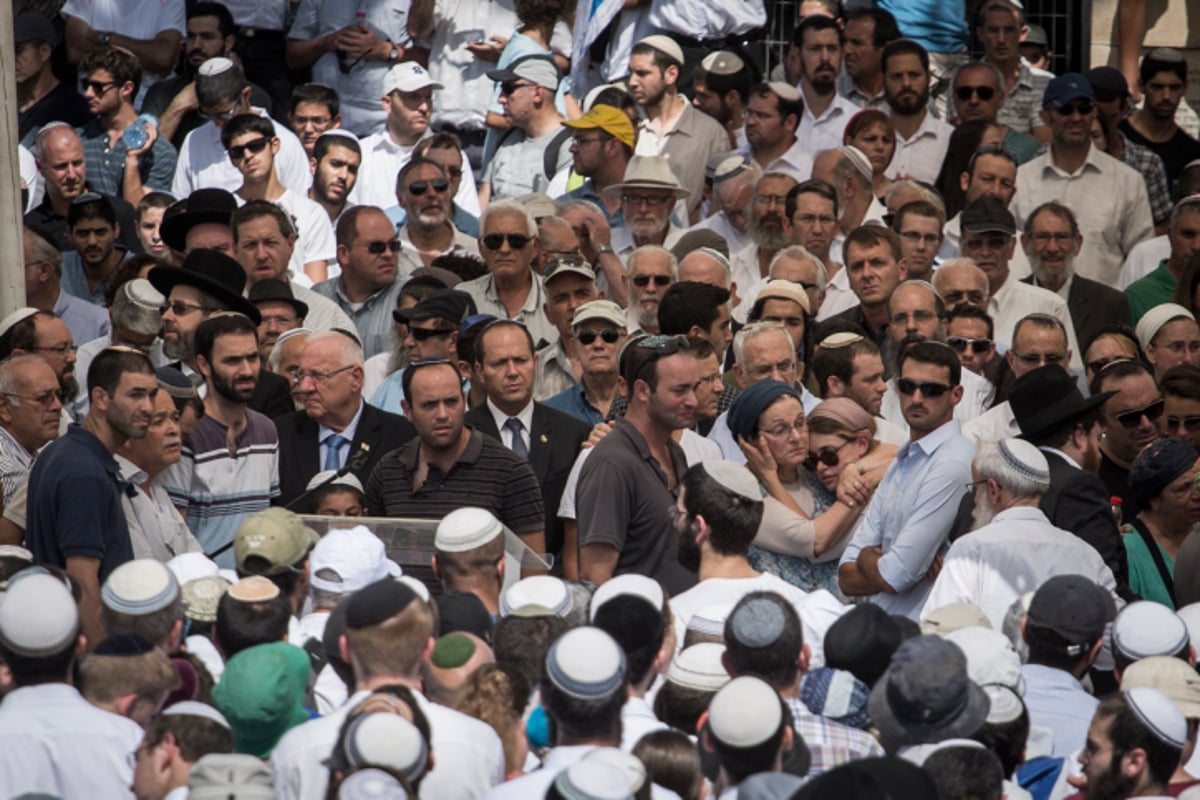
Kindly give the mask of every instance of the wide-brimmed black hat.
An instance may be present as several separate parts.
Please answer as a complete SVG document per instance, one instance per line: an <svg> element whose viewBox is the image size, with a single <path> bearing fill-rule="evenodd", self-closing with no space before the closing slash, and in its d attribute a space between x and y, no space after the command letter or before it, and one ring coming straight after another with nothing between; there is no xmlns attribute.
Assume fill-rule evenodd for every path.
<svg viewBox="0 0 1200 800"><path fill-rule="evenodd" d="M294 294L290 285L281 280L275 279L263 279L255 283L249 290L248 299L253 303L273 301L286 303L291 305L299 318L303 320L307 315L309 309L307 304L295 298Z"/></svg>
<svg viewBox="0 0 1200 800"><path fill-rule="evenodd" d="M198 224L211 223L230 224L232 215L238 206L234 195L226 190L218 188L202 188L193 192L186 198L170 206L164 213L160 229L161 238L171 249L181 252L186 251L186 237L189 230Z"/></svg>
<svg viewBox="0 0 1200 800"><path fill-rule="evenodd" d="M167 298L176 285L191 286L212 296L224 310L235 311L246 315L257 325L261 323L261 315L256 306L241 293L246 281L246 272L236 260L216 250L196 249L187 255L180 267L160 266L154 267L147 276L152 285Z"/></svg>
<svg viewBox="0 0 1200 800"><path fill-rule="evenodd" d="M1023 438L1034 442L1074 418L1101 405L1116 392L1103 392L1085 398L1078 388L1074 378L1059 366L1045 365L1027 373L1016 380L1009 392L1008 401Z"/></svg>

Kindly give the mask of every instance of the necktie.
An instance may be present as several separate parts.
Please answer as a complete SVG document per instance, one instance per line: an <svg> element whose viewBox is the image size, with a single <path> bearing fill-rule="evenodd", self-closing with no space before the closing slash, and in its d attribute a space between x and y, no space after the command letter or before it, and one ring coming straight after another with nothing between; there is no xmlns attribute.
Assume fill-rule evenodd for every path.
<svg viewBox="0 0 1200 800"><path fill-rule="evenodd" d="M523 430L523 425L520 419L515 417L510 417L506 422L504 426L512 435L512 442L511 449L519 456L524 459L528 460L529 452L527 447L521 434Z"/></svg>
<svg viewBox="0 0 1200 800"><path fill-rule="evenodd" d="M343 446L349 443L349 440L338 434L330 434L325 440L326 449L327 447L323 470L339 470L342 465L340 453Z"/></svg>

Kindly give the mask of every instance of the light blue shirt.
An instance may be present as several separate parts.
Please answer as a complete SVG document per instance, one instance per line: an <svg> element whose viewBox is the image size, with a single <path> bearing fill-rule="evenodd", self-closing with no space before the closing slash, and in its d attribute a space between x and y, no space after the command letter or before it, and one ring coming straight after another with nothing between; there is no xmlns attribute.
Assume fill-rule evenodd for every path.
<svg viewBox="0 0 1200 800"><path fill-rule="evenodd" d="M1085 746L1089 726L1100 701L1085 691L1077 679L1068 672L1041 665L1027 664L1022 667L1022 675L1025 684L1024 701L1028 711L1031 725L1045 728L1053 733L1053 750L1051 755L1069 757Z"/></svg>
<svg viewBox="0 0 1200 800"><path fill-rule="evenodd" d="M327 438L334 434L340 435L346 440L346 444L339 448L339 469L345 465L350 455L350 445L353 443L365 403L360 399L358 410L352 420L344 429L337 431L324 425L319 425L318 434L320 464L325 465L329 447L326 442Z"/></svg>
<svg viewBox="0 0 1200 800"><path fill-rule="evenodd" d="M71 295L60 289L59 297L54 304L53 311L67 326L76 345L80 345L108 335L110 328L110 316L105 308Z"/></svg>
<svg viewBox="0 0 1200 800"><path fill-rule="evenodd" d="M381 384L369 400L370 405L389 413L406 416L401 403L404 399L403 390L403 383L404 367L390 374ZM464 378L462 384L464 395L470 396L470 381Z"/></svg>
<svg viewBox="0 0 1200 800"><path fill-rule="evenodd" d="M880 0L877 6L892 13L903 36L917 41L931 53L957 53L965 50L969 42L969 34L963 0Z"/></svg>
<svg viewBox="0 0 1200 800"><path fill-rule="evenodd" d="M878 564L881 576L897 593L877 593L870 599L892 614L904 615L916 621L933 585L924 576L935 556L944 544L971 476L971 465L976 450L971 442L962 435L958 421L952 420L918 440L905 443L886 472L838 565L855 563L862 549L879 546L884 553Z"/></svg>

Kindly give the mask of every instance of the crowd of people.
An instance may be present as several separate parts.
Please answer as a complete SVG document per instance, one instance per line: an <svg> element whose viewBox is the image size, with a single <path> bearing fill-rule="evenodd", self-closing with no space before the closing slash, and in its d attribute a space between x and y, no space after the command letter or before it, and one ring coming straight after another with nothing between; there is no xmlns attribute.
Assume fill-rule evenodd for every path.
<svg viewBox="0 0 1200 800"><path fill-rule="evenodd" d="M1200 152L1184 54L1164 47L1081 73L1052 74L1049 41L1015 0L937 3L805 0L778 64L764 73L756 42L768 17L763 3L402 0L263 2L68 0L54 17L30 10L14 17L26 304L0 321L0 798L387 798L1091 800L1200 795L1200 536Z"/></svg>

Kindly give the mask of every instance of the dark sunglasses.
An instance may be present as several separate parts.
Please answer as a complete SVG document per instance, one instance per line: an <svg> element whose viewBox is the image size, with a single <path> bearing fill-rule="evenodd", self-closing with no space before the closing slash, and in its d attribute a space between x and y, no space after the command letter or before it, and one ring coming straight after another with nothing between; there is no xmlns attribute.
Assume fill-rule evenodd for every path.
<svg viewBox="0 0 1200 800"><path fill-rule="evenodd" d="M431 186L435 192L440 193L446 192L449 186L449 180L444 178L437 178L430 180L420 180L412 182L408 186L408 192L413 196L422 196Z"/></svg>
<svg viewBox="0 0 1200 800"><path fill-rule="evenodd" d="M584 330L575 335L578 342L585 346L591 346L599 336L605 344L613 344L618 341L619 335L617 331L610 329L605 329L600 331L590 330Z"/></svg>
<svg viewBox="0 0 1200 800"><path fill-rule="evenodd" d="M1136 428L1144 417L1151 422L1158 420L1164 413L1165 401L1161 398L1142 408L1114 414L1114 418L1126 429Z"/></svg>
<svg viewBox="0 0 1200 800"><path fill-rule="evenodd" d="M961 86L956 89L955 93L958 100L964 102L969 101L973 95L977 95L981 100L986 102L992 100L996 93L995 88L990 86Z"/></svg>
<svg viewBox="0 0 1200 800"><path fill-rule="evenodd" d="M453 329L423 329L410 327L409 332L415 341L422 342L435 337L443 336L447 336L453 333Z"/></svg>
<svg viewBox="0 0 1200 800"><path fill-rule="evenodd" d="M930 398L935 398L940 397L952 388L950 385L934 382L918 382L905 378L900 378L897 383L898 390L902 395L909 396L915 394L919 390L923 396Z"/></svg>
<svg viewBox="0 0 1200 800"><path fill-rule="evenodd" d="M1056 109L1061 116L1068 117L1072 115L1076 112L1083 116L1090 115L1094 109L1094 104L1089 101L1083 101Z"/></svg>
<svg viewBox="0 0 1200 800"><path fill-rule="evenodd" d="M264 136L247 142L243 144L229 147L227 152L231 160L235 162L241 161L247 153L256 154L263 152L269 143L270 139Z"/></svg>
<svg viewBox="0 0 1200 800"><path fill-rule="evenodd" d="M99 81L87 80L81 82L82 86L85 91L90 88L97 97L103 96L108 89L117 85L117 81L111 81L105 82Z"/></svg>
<svg viewBox="0 0 1200 800"><path fill-rule="evenodd" d="M482 239L484 246L490 250L499 250L506 240L512 250L522 250L530 243L531 237L522 234L514 233L504 234L494 233L485 235Z"/></svg>
<svg viewBox="0 0 1200 800"><path fill-rule="evenodd" d="M662 275L638 275L632 279L633 284L643 288L649 285L652 279L656 287L664 287L668 285L671 280L670 276Z"/></svg>
<svg viewBox="0 0 1200 800"><path fill-rule="evenodd" d="M946 343L953 349L960 354L965 352L968 348L975 354L982 354L987 352L993 344L993 340L988 338L947 337Z"/></svg>
<svg viewBox="0 0 1200 800"><path fill-rule="evenodd" d="M829 467L836 467L840 462L840 450L850 443L848 439L842 446L835 448L824 448L816 452L810 452L808 456L806 465L810 470L814 469L819 464Z"/></svg>
<svg viewBox="0 0 1200 800"><path fill-rule="evenodd" d="M390 241L371 241L363 244L363 246L371 255L380 255L389 250L393 253L398 253L402 251L403 245L401 239L394 239Z"/></svg>

